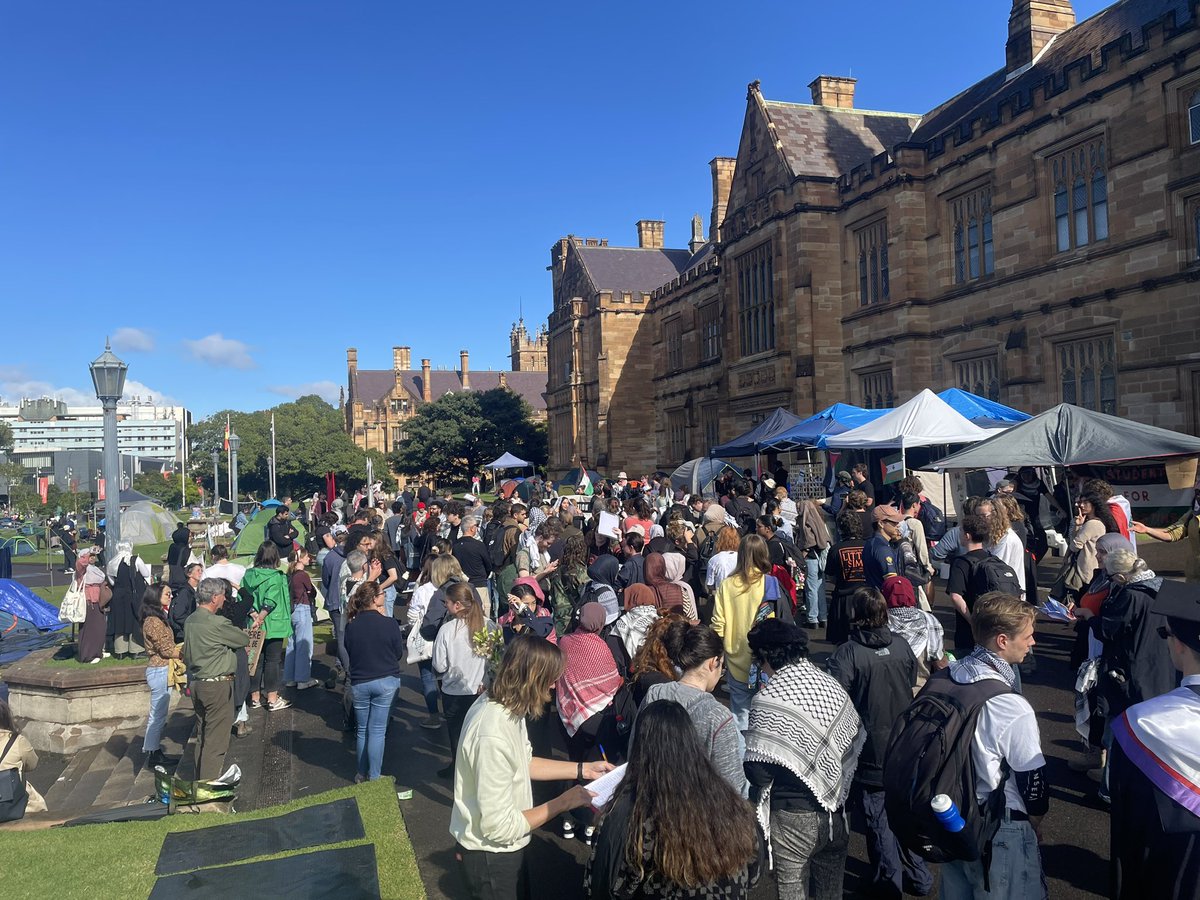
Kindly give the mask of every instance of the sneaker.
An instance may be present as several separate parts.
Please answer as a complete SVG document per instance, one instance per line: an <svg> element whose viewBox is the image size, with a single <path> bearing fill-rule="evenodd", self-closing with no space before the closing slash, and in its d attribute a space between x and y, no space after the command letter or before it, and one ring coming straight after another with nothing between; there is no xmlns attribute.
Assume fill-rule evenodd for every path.
<svg viewBox="0 0 1200 900"><path fill-rule="evenodd" d="M280 711L291 707L293 705L285 698L281 696L274 701L269 703L266 707L271 711Z"/></svg>
<svg viewBox="0 0 1200 900"><path fill-rule="evenodd" d="M442 727L443 721L439 715L435 713L430 715L420 722L420 727L431 730L436 730Z"/></svg>
<svg viewBox="0 0 1200 900"><path fill-rule="evenodd" d="M367 780L365 776L360 773L356 773L354 777L354 784L360 784Z"/></svg>
<svg viewBox="0 0 1200 900"><path fill-rule="evenodd" d="M563 822L562 831L562 837L566 840L574 839L575 835L575 830L572 822L568 820Z"/></svg>
<svg viewBox="0 0 1200 900"><path fill-rule="evenodd" d="M260 709L263 705L260 699L251 698L247 701L248 709Z"/></svg>
<svg viewBox="0 0 1200 900"><path fill-rule="evenodd" d="M584 838L583 838L585 845L589 847L593 845L595 830L595 826L587 826L584 830Z"/></svg>
<svg viewBox="0 0 1200 900"><path fill-rule="evenodd" d="M179 757L166 756L160 748L150 753L146 761L146 766L152 769L161 766L167 768L175 767L179 762Z"/></svg>
<svg viewBox="0 0 1200 900"><path fill-rule="evenodd" d="M1069 769L1076 772L1086 772L1102 765L1103 761L1100 751L1097 749L1080 758L1069 760L1068 765Z"/></svg>
<svg viewBox="0 0 1200 900"><path fill-rule="evenodd" d="M306 690L317 686L321 684L320 680L315 678L311 678L306 681L296 684L295 687L299 690Z"/></svg>
<svg viewBox="0 0 1200 900"><path fill-rule="evenodd" d="M285 683L285 687L292 688L297 688L297 681L289 681Z"/></svg>

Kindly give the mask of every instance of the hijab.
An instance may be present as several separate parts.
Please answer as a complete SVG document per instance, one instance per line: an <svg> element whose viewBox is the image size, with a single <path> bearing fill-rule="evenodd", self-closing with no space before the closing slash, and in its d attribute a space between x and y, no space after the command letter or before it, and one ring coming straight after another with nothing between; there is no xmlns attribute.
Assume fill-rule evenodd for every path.
<svg viewBox="0 0 1200 900"><path fill-rule="evenodd" d="M588 576L592 581L614 587L620 564L616 557L609 553L605 553L598 556L587 569Z"/></svg>
<svg viewBox="0 0 1200 900"><path fill-rule="evenodd" d="M659 553L651 553L645 557L644 576L646 583L655 593L657 600L656 605L660 612L673 608L682 608L684 604L684 596L682 588L673 582L667 571L667 564L663 554Z"/></svg>
<svg viewBox="0 0 1200 900"><path fill-rule="evenodd" d="M666 574L671 583L679 587L684 596L685 604L689 601L694 605L695 601L693 589L683 578L686 566L686 557L680 552L670 552L663 555Z"/></svg>
<svg viewBox="0 0 1200 900"><path fill-rule="evenodd" d="M627 611L642 606L657 607L658 600L655 591L645 584L635 583L626 587L624 591L624 606Z"/></svg>

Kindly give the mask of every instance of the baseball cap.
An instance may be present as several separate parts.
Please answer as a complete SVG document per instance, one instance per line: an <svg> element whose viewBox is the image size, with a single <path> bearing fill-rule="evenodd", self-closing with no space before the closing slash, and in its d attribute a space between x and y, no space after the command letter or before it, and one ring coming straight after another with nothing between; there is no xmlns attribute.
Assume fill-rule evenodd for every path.
<svg viewBox="0 0 1200 900"><path fill-rule="evenodd" d="M877 523L885 521L891 522L895 524L901 524L904 520L904 516L894 507L887 505L876 505L873 509L873 520Z"/></svg>

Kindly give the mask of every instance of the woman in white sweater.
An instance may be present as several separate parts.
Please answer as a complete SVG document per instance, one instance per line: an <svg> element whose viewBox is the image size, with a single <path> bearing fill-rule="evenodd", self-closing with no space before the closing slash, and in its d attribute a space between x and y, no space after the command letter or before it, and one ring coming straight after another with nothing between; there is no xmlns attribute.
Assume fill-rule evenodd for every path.
<svg viewBox="0 0 1200 900"><path fill-rule="evenodd" d="M437 773L442 777L451 777L464 719L475 698L484 690L487 671L487 657L476 652L472 637L483 630L494 631L499 628L486 618L478 595L468 582L455 582L445 588L446 619L439 630L433 646L432 667L441 677L442 706L449 734L451 753L451 763Z"/></svg>
<svg viewBox="0 0 1200 900"><path fill-rule="evenodd" d="M988 499L980 503L977 512L988 520L990 541L984 546L987 552L1005 562L1015 572L1023 595L1026 583L1024 549L1020 539L1012 529L1010 520L1004 505Z"/></svg>
<svg viewBox="0 0 1200 900"><path fill-rule="evenodd" d="M568 811L589 805L593 795L579 783L546 804L533 806L531 781L591 781L613 768L604 761L574 763L533 757L526 729L526 719L539 717L548 706L551 689L563 671L562 654L556 646L533 635L519 634L510 643L488 691L471 706L464 723L456 765L450 831L456 842L469 897L508 898L529 895L523 858L530 832Z"/></svg>

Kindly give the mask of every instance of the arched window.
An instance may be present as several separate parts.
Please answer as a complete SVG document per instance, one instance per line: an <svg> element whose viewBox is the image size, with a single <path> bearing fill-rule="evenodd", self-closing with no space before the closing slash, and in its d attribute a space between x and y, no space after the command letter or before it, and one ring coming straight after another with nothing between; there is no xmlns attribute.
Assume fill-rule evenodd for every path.
<svg viewBox="0 0 1200 900"><path fill-rule="evenodd" d="M872 303L876 303L880 300L879 287L879 257L876 248L872 247L870 263L871 267L871 286L870 298Z"/></svg>
<svg viewBox="0 0 1200 900"><path fill-rule="evenodd" d="M890 280L887 243L884 243L881 247L879 252L881 273L881 293L884 300L890 299Z"/></svg>
<svg viewBox="0 0 1200 900"><path fill-rule="evenodd" d="M1066 185L1064 181L1057 181L1055 185L1054 200L1057 246L1059 252L1069 250L1071 246L1069 216L1069 209Z"/></svg>
<svg viewBox="0 0 1200 900"><path fill-rule="evenodd" d="M1192 95L1188 106L1189 128L1190 144L1196 144L1200 143L1200 90Z"/></svg>
<svg viewBox="0 0 1200 900"><path fill-rule="evenodd" d="M989 207L984 212L982 222L983 273L989 275L994 273L995 267L992 226L992 214Z"/></svg>
<svg viewBox="0 0 1200 900"><path fill-rule="evenodd" d="M860 305L869 305L870 299L868 289L868 276L867 257L865 251L860 251L858 264L859 268Z"/></svg>
<svg viewBox="0 0 1200 900"><path fill-rule="evenodd" d="M980 274L980 233L977 219L973 215L968 222L968 244L969 274L972 279L978 278Z"/></svg>
<svg viewBox="0 0 1200 900"><path fill-rule="evenodd" d="M1106 175L1100 168L1093 169L1091 190L1095 240L1099 241L1107 239L1108 235L1107 192Z"/></svg>
<svg viewBox="0 0 1200 900"><path fill-rule="evenodd" d="M961 222L955 225L954 236L954 251L955 283L962 283L966 280L964 231Z"/></svg>

